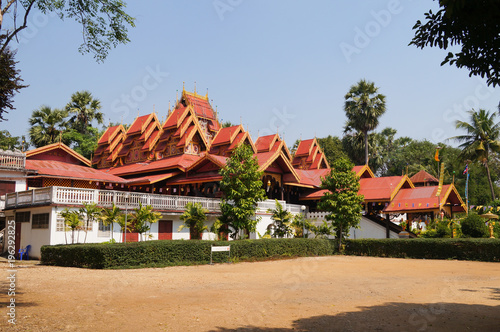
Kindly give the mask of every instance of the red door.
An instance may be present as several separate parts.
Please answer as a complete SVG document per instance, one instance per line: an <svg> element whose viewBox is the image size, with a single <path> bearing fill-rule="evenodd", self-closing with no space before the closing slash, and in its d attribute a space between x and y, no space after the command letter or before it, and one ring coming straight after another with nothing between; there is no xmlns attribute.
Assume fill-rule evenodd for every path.
<svg viewBox="0 0 500 332"><path fill-rule="evenodd" d="M21 248L20 244L21 242L21 228L22 224L20 223L15 223L15 255L18 259L19 257L19 251Z"/></svg>
<svg viewBox="0 0 500 332"><path fill-rule="evenodd" d="M174 223L170 220L160 220L158 226L158 239L161 240L171 240L172 238L172 225Z"/></svg>

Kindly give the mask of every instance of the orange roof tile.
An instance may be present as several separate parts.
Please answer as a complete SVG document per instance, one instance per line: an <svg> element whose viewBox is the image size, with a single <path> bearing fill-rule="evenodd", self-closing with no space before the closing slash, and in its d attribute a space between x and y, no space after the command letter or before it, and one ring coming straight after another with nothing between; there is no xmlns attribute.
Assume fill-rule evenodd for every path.
<svg viewBox="0 0 500 332"><path fill-rule="evenodd" d="M314 143L315 143L316 139L307 139L309 140L304 140L300 141L299 145L296 151L295 156L305 156L309 154Z"/></svg>
<svg viewBox="0 0 500 332"><path fill-rule="evenodd" d="M178 168L183 171L190 166L200 158L200 156L185 154L180 155L168 157L160 160L149 162L139 163L121 166L109 169L108 171L110 174L121 175L121 176L139 173L145 173L154 171L164 169Z"/></svg>
<svg viewBox="0 0 500 332"><path fill-rule="evenodd" d="M402 212L418 210L430 210L439 209L441 204L449 203L455 206L461 207L463 211L461 212L465 212L464 203L453 185L443 185L440 197L435 196L438 190L438 186L430 186L401 189L384 210L386 212Z"/></svg>
<svg viewBox="0 0 500 332"><path fill-rule="evenodd" d="M215 115L213 110L210 104L207 99L194 93L190 93L186 91L183 91L183 96L187 101L193 108L197 116L210 119L214 119Z"/></svg>
<svg viewBox="0 0 500 332"><path fill-rule="evenodd" d="M212 146L215 146L225 144L230 144L242 129L242 125L236 125L238 126L227 127L223 128L217 133L212 142Z"/></svg>
<svg viewBox="0 0 500 332"><path fill-rule="evenodd" d="M180 171L171 171L162 174L152 175L147 175L142 177L130 179L127 183L130 185L146 185L151 184L165 180L177 175L181 173Z"/></svg>
<svg viewBox="0 0 500 332"><path fill-rule="evenodd" d="M419 183L426 183L433 182L437 183L440 181L439 180L424 170L421 170L410 178L410 179L414 184Z"/></svg>
<svg viewBox="0 0 500 332"><path fill-rule="evenodd" d="M147 128L142 134L138 139L143 141L149 138L149 136L154 129L157 125L158 124L153 121L147 126Z"/></svg>
<svg viewBox="0 0 500 332"><path fill-rule="evenodd" d="M106 143L109 144L113 139L116 135L118 133L121 131L124 133L125 131L123 125L118 125L116 126L108 127L105 132L101 137L98 142L98 144L102 144Z"/></svg>
<svg viewBox="0 0 500 332"><path fill-rule="evenodd" d="M163 126L164 129L175 127L176 127L180 119L187 108L187 107L180 103L179 103L177 107L171 112Z"/></svg>
<svg viewBox="0 0 500 332"><path fill-rule="evenodd" d="M39 154L55 150L61 150L66 153L77 159L79 161L88 166L91 166L91 161L81 155L63 143L59 142L34 149L25 152L26 158L27 159L34 157Z"/></svg>
<svg viewBox="0 0 500 332"><path fill-rule="evenodd" d="M141 149L142 150L146 150L151 151L154 146L160 135L160 131L155 128L155 129L149 137Z"/></svg>
<svg viewBox="0 0 500 332"><path fill-rule="evenodd" d="M270 135L258 137L256 142L255 143L255 147L256 145L257 152L269 152L273 146L274 142L279 139L278 134L273 134L275 135Z"/></svg>
<svg viewBox="0 0 500 332"><path fill-rule="evenodd" d="M152 117L154 113L150 113L152 114L149 114L137 117L133 123L130 127L127 132L127 135L140 133L142 134L145 128L149 123L150 116L151 117Z"/></svg>
<svg viewBox="0 0 500 332"><path fill-rule="evenodd" d="M231 144L228 149L229 151L233 150L240 145L240 141L242 143L244 143L245 138L248 136L248 133L244 132L240 132L236 137Z"/></svg>
<svg viewBox="0 0 500 332"><path fill-rule="evenodd" d="M86 180L120 183L125 183L126 180L114 175L106 173L106 172L89 167L66 163L58 161L48 160L26 160L26 168L28 169L37 171L39 176L48 176L58 178L68 178Z"/></svg>
<svg viewBox="0 0 500 332"><path fill-rule="evenodd" d="M360 187L359 194L364 196L365 201L390 201L401 187L413 187L413 185L407 176L389 176L391 177L368 178L361 178L359 182L360 182Z"/></svg>

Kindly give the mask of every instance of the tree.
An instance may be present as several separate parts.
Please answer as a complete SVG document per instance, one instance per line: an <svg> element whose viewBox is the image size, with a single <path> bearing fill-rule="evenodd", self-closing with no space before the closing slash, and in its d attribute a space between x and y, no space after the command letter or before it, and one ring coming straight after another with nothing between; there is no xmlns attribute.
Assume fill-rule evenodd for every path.
<svg viewBox="0 0 500 332"><path fill-rule="evenodd" d="M425 15L426 22L417 21L413 28L415 35L410 44L422 49L426 47L438 47L445 50L454 45L461 45L461 51L456 53L449 52L441 64L455 65L459 68L466 67L470 72L469 76L476 75L487 78L487 84L495 86L500 84L500 63L498 53L500 46L499 4L497 0L455 1L439 0L440 9L434 14L431 10Z"/></svg>
<svg viewBox="0 0 500 332"><path fill-rule="evenodd" d="M134 211L131 216L131 223L135 231L140 234L141 242L143 234L149 231L152 223L156 223L161 217L161 213L153 211L153 207L149 205L143 207L141 203L139 203L139 207L134 209Z"/></svg>
<svg viewBox="0 0 500 332"><path fill-rule="evenodd" d="M93 120L96 120L98 124L103 124L103 113L99 112L101 105L99 100L93 98L92 94L88 91L78 91L71 95L71 101L67 104L65 108L68 114L74 114L69 121L70 126L79 133L84 134L88 134L88 127L91 126Z"/></svg>
<svg viewBox="0 0 500 332"><path fill-rule="evenodd" d="M485 167L490 187L492 201L495 201L495 193L489 167L490 152L500 152L500 123L495 123L496 114L481 109L477 112L473 110L469 111L470 117L469 122L460 121L456 121L456 128L465 130L467 134L450 138L462 143L458 146L463 150L460 156L464 161L469 159L479 161Z"/></svg>
<svg viewBox="0 0 500 332"><path fill-rule="evenodd" d="M360 186L358 177L352 170L354 165L345 158L337 160L333 163L331 172L323 179L321 189L328 189L321 198L318 207L322 210L329 213L324 218L331 222L333 228L336 232L336 236L338 240L339 252L343 238L349 234L349 229L353 227L357 228L361 218L362 204L364 200L363 196L358 194Z"/></svg>
<svg viewBox="0 0 500 332"><path fill-rule="evenodd" d="M261 178L263 173L259 170L259 166L257 160L253 155L253 150L249 145L243 144L236 148L231 156L227 161L226 166L219 171L222 178L220 183L220 187L224 195L221 200L220 206L222 215L220 221L229 228L233 230L231 237L235 239L240 235L240 230L244 230L247 234L255 231L258 220L251 220L255 215L258 202L265 199L265 192L262 188L262 183Z"/></svg>
<svg viewBox="0 0 500 332"><path fill-rule="evenodd" d="M107 56L110 48L129 42L127 31L128 27L135 27L134 19L124 11L126 4L121 0L69 0L65 1L57 0L8 0L3 6L0 0L0 122L4 119L1 114L13 108L12 103L12 96L25 86L21 85L20 72L15 70L14 53L9 52L9 45L12 40L17 40L21 31L27 28L31 14L37 10L44 14L54 13L62 19L71 18L81 25L83 41L79 48L80 53L92 53L97 62L102 62Z"/></svg>
<svg viewBox="0 0 500 332"><path fill-rule="evenodd" d="M102 136L103 132L96 128L89 126L88 125L86 134L81 133L74 129L70 128L65 130L62 135L62 141L66 143L74 150L90 160L91 157L97 147L98 143L98 139Z"/></svg>
<svg viewBox="0 0 500 332"><path fill-rule="evenodd" d="M274 231L271 235L272 237L281 238L287 237L293 233L291 225L293 220L293 215L288 211L284 210L282 205L275 199L275 209L268 209L267 213L272 213L271 218L274 222Z"/></svg>
<svg viewBox="0 0 500 332"><path fill-rule="evenodd" d="M117 218L116 222L120 227L120 232L123 233L123 237L125 240L126 234L126 233L131 231L133 230L133 226L131 225L132 215L131 213L120 213ZM125 219L127 219L127 223L125 225Z"/></svg>
<svg viewBox="0 0 500 332"><path fill-rule="evenodd" d="M347 121L345 127L345 132L349 132L353 129L363 134L365 151L365 164L368 164L369 158L368 132L374 130L378 125L380 116L384 114L386 109L385 104L385 96L378 93L378 89L373 82L370 82L363 79L359 81L357 85L353 85L345 96L345 105L344 109L347 117Z"/></svg>
<svg viewBox="0 0 500 332"><path fill-rule="evenodd" d="M69 227L71 229L72 233L72 244L74 244L74 234L75 230L79 230L78 231L82 228L83 224L82 217L79 211L70 210L66 208L61 213L61 215L64 219L65 225Z"/></svg>
<svg viewBox="0 0 500 332"><path fill-rule="evenodd" d="M318 143L323 151L327 160L329 164L332 164L336 159L341 158L346 158L348 157L347 153L343 150L342 141L336 136L332 136L330 135L324 138L317 138Z"/></svg>
<svg viewBox="0 0 500 332"><path fill-rule="evenodd" d="M13 98L16 93L19 93L19 90L28 86L22 84L23 81L20 76L20 71L15 68L17 63L14 59L16 52L12 51L8 48L5 48L0 54L0 122L6 120L3 116L3 113L8 113L9 110L15 109L13 106ZM1 35L0 40L1 42Z"/></svg>
<svg viewBox="0 0 500 332"><path fill-rule="evenodd" d="M185 223L179 227L179 231L186 227L190 229L191 239L201 239L203 231L207 230L209 228L204 224L207 219L206 213L209 211L202 207L201 203L192 203L190 202L186 205L184 213L179 217Z"/></svg>
<svg viewBox="0 0 500 332"><path fill-rule="evenodd" d="M110 48L122 44L129 42L127 31L128 26L134 27L134 18L125 13L124 9L126 5L122 0L70 0L66 1L54 0L9 0L0 11L0 53L4 51L10 42L17 37L20 32L28 27L28 19L33 11L38 10L45 14L52 12L56 14L63 20L66 18L71 18L81 25L83 41L79 48L80 53L92 53L97 61L103 61L106 57ZM9 28L5 29L3 25L5 17L13 19ZM18 21L21 25L16 25ZM21 21L18 17L22 17Z"/></svg>
<svg viewBox="0 0 500 332"><path fill-rule="evenodd" d="M85 233L84 243L86 243L87 234L90 227L89 225L93 224L98 219L101 214L102 208L98 207L96 203L89 203L83 202L83 207L79 209L80 215L85 216L85 225L84 229Z"/></svg>
<svg viewBox="0 0 500 332"><path fill-rule="evenodd" d="M22 138L16 136L12 137L8 130L1 130L0 133L0 149L5 150L12 150L17 149L21 150L23 146L23 142L21 140Z"/></svg>
<svg viewBox="0 0 500 332"><path fill-rule="evenodd" d="M314 233L317 229L315 225L311 222L311 220L305 218L304 214L300 213L299 213L294 216L293 215L293 220L291 224L292 229L293 227L294 236L297 238L304 238L302 237L308 238L310 233ZM306 231L305 235L304 231Z"/></svg>
<svg viewBox="0 0 500 332"><path fill-rule="evenodd" d="M485 219L477 214L471 212L465 219L461 221L461 228L462 232L465 237L479 238L488 237L488 228L485 223Z"/></svg>
<svg viewBox="0 0 500 332"><path fill-rule="evenodd" d="M65 110L53 109L48 106L42 106L39 110L34 110L30 119L29 120L30 127L29 132L30 141L36 148L50 144L56 143L60 138L60 136L65 129L66 124L65 119L68 115Z"/></svg>
<svg viewBox="0 0 500 332"><path fill-rule="evenodd" d="M114 238L114 228L113 230L114 223L118 223L118 220L121 214L121 210L113 203L112 207L110 209L106 208L102 209L101 214L99 217L105 227L106 226L111 225L111 234L113 240Z"/></svg>

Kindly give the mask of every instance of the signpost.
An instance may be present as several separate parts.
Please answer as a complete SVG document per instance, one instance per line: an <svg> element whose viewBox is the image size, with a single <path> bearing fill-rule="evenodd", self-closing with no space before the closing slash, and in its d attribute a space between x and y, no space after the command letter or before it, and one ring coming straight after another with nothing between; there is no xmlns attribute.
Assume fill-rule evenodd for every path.
<svg viewBox="0 0 500 332"><path fill-rule="evenodd" d="M212 253L215 252L228 252L229 254L228 259L228 263L230 259L230 246L211 246L211 250L210 265L213 265L212 260Z"/></svg>

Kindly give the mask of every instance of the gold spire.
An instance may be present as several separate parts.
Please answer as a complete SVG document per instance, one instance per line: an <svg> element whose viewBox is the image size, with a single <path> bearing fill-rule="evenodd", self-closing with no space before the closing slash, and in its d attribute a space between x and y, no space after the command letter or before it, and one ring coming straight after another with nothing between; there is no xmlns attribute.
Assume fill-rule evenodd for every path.
<svg viewBox="0 0 500 332"><path fill-rule="evenodd" d="M194 81L194 93L196 96L196 81Z"/></svg>
<svg viewBox="0 0 500 332"><path fill-rule="evenodd" d="M208 88L206 89L206 93L205 97L208 102Z"/></svg>

